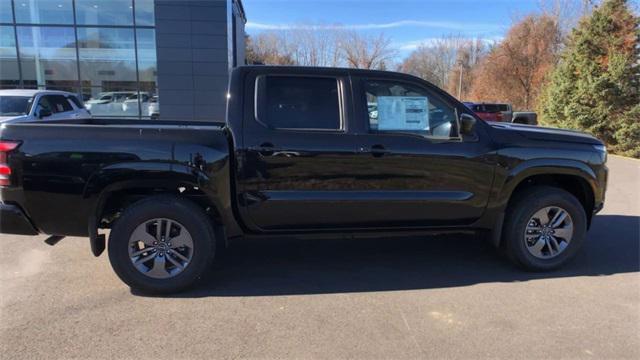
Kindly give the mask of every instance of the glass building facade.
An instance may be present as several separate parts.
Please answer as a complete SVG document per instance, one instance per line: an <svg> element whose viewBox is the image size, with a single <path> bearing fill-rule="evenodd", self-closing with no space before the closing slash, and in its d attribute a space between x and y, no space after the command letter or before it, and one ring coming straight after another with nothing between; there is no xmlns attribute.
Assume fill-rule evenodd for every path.
<svg viewBox="0 0 640 360"><path fill-rule="evenodd" d="M0 0L0 88L52 89L73 92L81 95L94 116L112 116L151 117L149 103L157 101L157 63L155 13L154 0Z"/></svg>

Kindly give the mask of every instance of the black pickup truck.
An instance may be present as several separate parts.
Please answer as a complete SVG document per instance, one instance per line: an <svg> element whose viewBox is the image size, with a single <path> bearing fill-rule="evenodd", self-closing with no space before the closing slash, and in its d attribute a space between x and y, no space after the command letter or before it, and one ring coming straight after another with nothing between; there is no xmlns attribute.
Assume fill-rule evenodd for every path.
<svg viewBox="0 0 640 360"><path fill-rule="evenodd" d="M215 254L235 238L272 235L312 236L316 237L413 235L437 232L475 231L500 248L516 263L528 270L551 270L565 263L578 252L594 214L602 208L607 180L606 149L598 139L576 132L500 123L488 125L450 95L420 79L399 73L344 69L253 66L234 69L230 79L226 121L209 123L96 119L63 123L4 124L0 128L0 233L31 235L48 234L52 243L64 236L88 237L95 257L104 251L108 232L108 255L116 274L132 288L159 293L183 290L204 275Z"/></svg>

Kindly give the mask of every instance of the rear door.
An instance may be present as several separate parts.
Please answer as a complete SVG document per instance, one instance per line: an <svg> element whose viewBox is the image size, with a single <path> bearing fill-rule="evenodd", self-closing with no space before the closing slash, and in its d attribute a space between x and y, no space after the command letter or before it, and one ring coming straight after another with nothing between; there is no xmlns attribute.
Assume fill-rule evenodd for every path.
<svg viewBox="0 0 640 360"><path fill-rule="evenodd" d="M254 230L332 229L358 226L363 220L357 199L360 194L351 191L358 188L358 179L354 176L356 166L367 166L359 161L355 145L357 138L348 127L352 112L350 79L346 70L301 70L293 75L290 68L285 73L274 70L269 73L256 72L249 75L245 81L245 112L243 122L243 143L239 146L240 168L238 179L241 210Z"/></svg>

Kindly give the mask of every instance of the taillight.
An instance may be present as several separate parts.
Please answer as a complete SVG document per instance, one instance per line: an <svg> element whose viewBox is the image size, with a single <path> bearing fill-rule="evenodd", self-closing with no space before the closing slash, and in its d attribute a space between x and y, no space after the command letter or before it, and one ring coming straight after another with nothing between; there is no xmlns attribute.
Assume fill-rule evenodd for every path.
<svg viewBox="0 0 640 360"><path fill-rule="evenodd" d="M503 120L503 116L502 112L498 112L497 114L496 112L496 117L497 121L502 122Z"/></svg>
<svg viewBox="0 0 640 360"><path fill-rule="evenodd" d="M7 153L15 149L20 145L16 142L4 141L0 141L0 186L6 186L10 185L10 176L12 171L8 164L8 160Z"/></svg>

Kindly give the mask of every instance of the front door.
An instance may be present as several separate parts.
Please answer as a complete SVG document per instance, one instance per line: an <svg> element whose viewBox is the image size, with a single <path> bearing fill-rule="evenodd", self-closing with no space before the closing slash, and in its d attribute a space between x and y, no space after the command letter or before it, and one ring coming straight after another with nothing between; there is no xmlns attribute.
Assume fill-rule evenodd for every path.
<svg viewBox="0 0 640 360"><path fill-rule="evenodd" d="M358 143L360 151L359 162L369 166L360 168L355 176L360 178L358 190L366 194L367 201L363 203L370 213L370 226L381 227L414 227L449 226L470 224L482 215L487 204L495 168L490 160L491 144L481 125L476 127L477 135L461 137L458 131L458 115L463 109L439 90L416 81L399 81L395 79L378 79L354 78L354 91L359 94L357 120L364 123Z"/></svg>

